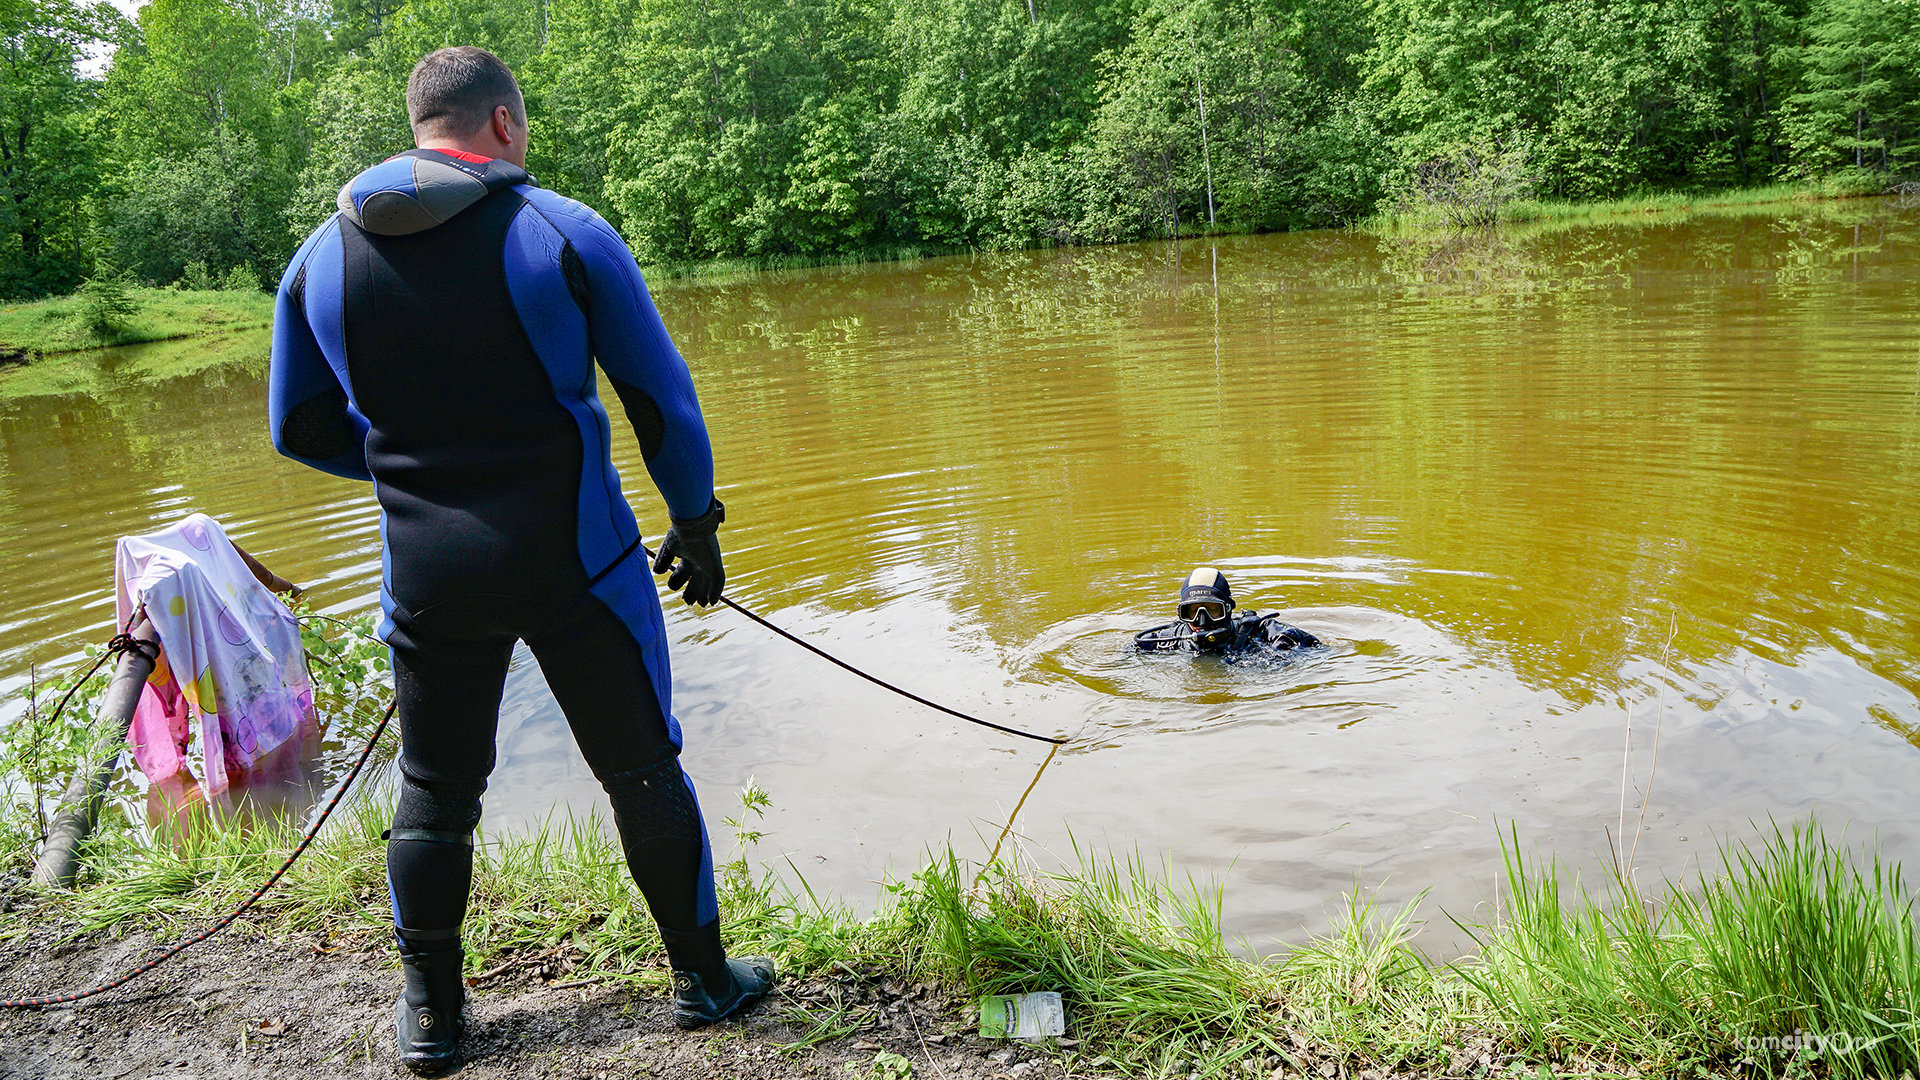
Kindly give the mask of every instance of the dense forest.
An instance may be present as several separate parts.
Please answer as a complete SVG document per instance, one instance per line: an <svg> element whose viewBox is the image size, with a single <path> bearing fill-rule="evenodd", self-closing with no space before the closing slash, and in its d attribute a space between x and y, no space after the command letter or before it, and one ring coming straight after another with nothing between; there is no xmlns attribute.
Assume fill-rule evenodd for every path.
<svg viewBox="0 0 1920 1080"><path fill-rule="evenodd" d="M1915 0L151 0L133 16L75 0L0 0L0 297L62 293L92 274L123 273L152 284L271 279L303 234L332 211L335 188L360 168L409 145L402 90L414 60L442 44L483 44L521 76L533 132L528 166L542 183L600 208L648 263L724 256L799 257L1117 241L1202 229L1277 230L1345 222L1370 213L1434 163L1494 161L1545 196L1580 199L1840 175L1881 186L1912 177L1920 160L1920 3Z"/></svg>

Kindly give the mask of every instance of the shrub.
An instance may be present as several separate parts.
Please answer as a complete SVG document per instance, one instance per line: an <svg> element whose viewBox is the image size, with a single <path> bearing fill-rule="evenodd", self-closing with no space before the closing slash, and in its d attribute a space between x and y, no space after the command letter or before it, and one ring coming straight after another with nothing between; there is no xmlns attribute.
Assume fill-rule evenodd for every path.
<svg viewBox="0 0 1920 1080"><path fill-rule="evenodd" d="M83 331L104 342L126 329L131 318L139 312L139 302L132 296L125 272L99 274L84 281L77 293L78 302L75 316Z"/></svg>
<svg viewBox="0 0 1920 1080"><path fill-rule="evenodd" d="M1533 170L1527 147L1514 141L1491 138L1446 147L1434 156L1413 165L1403 183L1399 198L1402 212L1422 216L1435 216L1457 228L1497 224L1505 207L1532 194L1540 176Z"/></svg>
<svg viewBox="0 0 1920 1080"><path fill-rule="evenodd" d="M250 265L243 263L232 266L218 287L225 291L248 292L258 292L262 290L260 278Z"/></svg>
<svg viewBox="0 0 1920 1080"><path fill-rule="evenodd" d="M206 263L201 260L193 260L186 263L180 277L173 283L176 289L191 291L209 291L219 289L221 285L219 279L209 271Z"/></svg>

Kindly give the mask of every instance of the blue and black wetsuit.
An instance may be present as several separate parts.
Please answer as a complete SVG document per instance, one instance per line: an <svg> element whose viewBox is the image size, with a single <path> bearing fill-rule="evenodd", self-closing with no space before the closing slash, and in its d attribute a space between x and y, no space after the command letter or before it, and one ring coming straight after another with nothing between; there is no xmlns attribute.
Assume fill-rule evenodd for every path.
<svg viewBox="0 0 1920 1080"><path fill-rule="evenodd" d="M499 701L514 640L526 640L612 805L628 862L666 939L674 964L724 987L710 849L693 791L680 768L664 622L634 519L609 456L609 419L596 393L595 360L608 375L638 436L648 470L674 518L700 518L714 505L711 448L687 368L668 337L631 255L611 226L584 205L534 186L524 170L502 161L417 149L366 170L340 191L340 212L311 234L290 262L278 292L269 402L274 445L285 455L339 476L373 480L382 512L384 638L392 648L402 739L402 791L388 848L389 880L403 949L457 942L471 877L470 839L493 758Z"/></svg>

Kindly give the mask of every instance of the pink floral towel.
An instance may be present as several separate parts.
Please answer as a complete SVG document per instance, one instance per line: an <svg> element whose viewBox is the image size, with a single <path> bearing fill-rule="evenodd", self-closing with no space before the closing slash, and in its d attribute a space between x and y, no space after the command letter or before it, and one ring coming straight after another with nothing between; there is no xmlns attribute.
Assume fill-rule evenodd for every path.
<svg viewBox="0 0 1920 1080"><path fill-rule="evenodd" d="M217 522L203 514L193 514L157 534L119 539L116 550L117 610L121 626L142 605L158 631L163 654L141 695L130 730L136 762L149 781L157 783L184 773L209 797L227 790L231 775L249 769L256 760L292 739L318 730L298 624L286 607L256 580Z"/></svg>

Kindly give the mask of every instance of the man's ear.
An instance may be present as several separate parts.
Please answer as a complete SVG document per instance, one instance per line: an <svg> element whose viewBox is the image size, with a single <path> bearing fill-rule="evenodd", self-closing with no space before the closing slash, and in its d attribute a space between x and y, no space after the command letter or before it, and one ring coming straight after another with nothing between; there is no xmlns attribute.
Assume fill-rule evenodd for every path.
<svg viewBox="0 0 1920 1080"><path fill-rule="evenodd" d="M497 105L492 116L493 133L501 143L510 146L514 144L513 129L514 123L511 111L506 105Z"/></svg>

